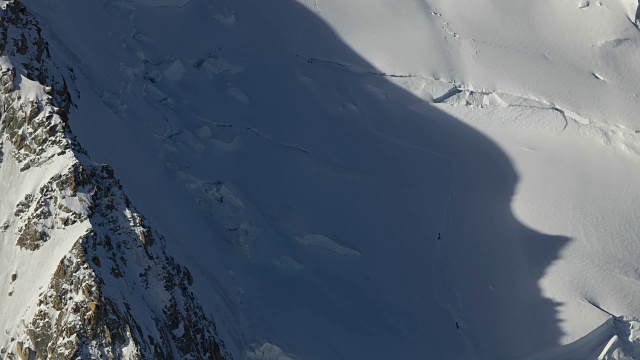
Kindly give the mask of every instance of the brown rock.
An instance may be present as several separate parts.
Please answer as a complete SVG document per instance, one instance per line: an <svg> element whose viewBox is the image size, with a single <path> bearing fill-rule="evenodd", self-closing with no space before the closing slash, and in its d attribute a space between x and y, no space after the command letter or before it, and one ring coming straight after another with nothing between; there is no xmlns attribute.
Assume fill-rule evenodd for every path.
<svg viewBox="0 0 640 360"><path fill-rule="evenodd" d="M89 302L88 304L91 311L94 312L95 312L98 307L98 304L94 302Z"/></svg>
<svg viewBox="0 0 640 360"><path fill-rule="evenodd" d="M28 347L23 347L23 343L19 341L16 346L16 351L18 355L21 360L30 360L33 356L35 359L35 352L31 349Z"/></svg>

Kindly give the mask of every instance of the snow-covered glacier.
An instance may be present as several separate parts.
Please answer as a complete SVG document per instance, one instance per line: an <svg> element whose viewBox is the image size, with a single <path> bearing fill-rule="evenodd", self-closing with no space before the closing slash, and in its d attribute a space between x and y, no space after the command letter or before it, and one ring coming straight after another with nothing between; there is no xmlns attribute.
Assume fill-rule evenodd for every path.
<svg viewBox="0 0 640 360"><path fill-rule="evenodd" d="M639 224L640 87L638 2L634 0L577 1L345 0L143 0L61 1L2 1L1 61L2 159L0 166L0 343L2 358L351 359L632 359L640 356Z"/></svg>

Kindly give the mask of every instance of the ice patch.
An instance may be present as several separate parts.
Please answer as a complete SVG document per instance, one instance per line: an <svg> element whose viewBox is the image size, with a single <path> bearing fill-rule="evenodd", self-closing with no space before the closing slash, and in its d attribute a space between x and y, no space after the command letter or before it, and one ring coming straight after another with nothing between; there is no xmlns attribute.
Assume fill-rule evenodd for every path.
<svg viewBox="0 0 640 360"><path fill-rule="evenodd" d="M234 139L229 143L223 141L218 139L212 139L213 144L217 150L225 152L229 152L237 150L242 146L242 142L238 137L234 137Z"/></svg>
<svg viewBox="0 0 640 360"><path fill-rule="evenodd" d="M221 203L225 203L230 210L235 211L235 210L244 209L244 205L241 200L234 195L225 185L221 185L213 191L217 199Z"/></svg>
<svg viewBox="0 0 640 360"><path fill-rule="evenodd" d="M205 138L213 136L212 135L211 129L207 126L202 126L196 131L197 136Z"/></svg>
<svg viewBox="0 0 640 360"><path fill-rule="evenodd" d="M334 252L342 255L355 256L360 256L361 254L359 251L345 247L332 240L325 236L321 235L314 234L310 234L303 237L294 237L298 242L304 245L317 246Z"/></svg>
<svg viewBox="0 0 640 360"><path fill-rule="evenodd" d="M272 260L273 264L280 269L285 271L289 271L293 272L303 270L305 266L302 264L287 256L281 256L280 258Z"/></svg>
<svg viewBox="0 0 640 360"><path fill-rule="evenodd" d="M625 38L616 38L618 39L607 40L600 43L600 46L603 47L608 48L612 48L610 49L616 48L632 40Z"/></svg>
<svg viewBox="0 0 640 360"><path fill-rule="evenodd" d="M233 26L237 23L235 13L230 13L232 14L217 14L213 16L215 19L221 22L226 25L231 26Z"/></svg>
<svg viewBox="0 0 640 360"><path fill-rule="evenodd" d="M224 59L220 57L215 58L209 58L202 63L202 68L211 78L220 74L234 69L233 65L232 65Z"/></svg>
<svg viewBox="0 0 640 360"><path fill-rule="evenodd" d="M281 348L271 343L266 342L258 348L257 348L250 353L248 353L248 358L254 360L292 360L291 358L285 355Z"/></svg>
<svg viewBox="0 0 640 360"><path fill-rule="evenodd" d="M179 80L184 77L186 73L186 69L185 67L180 60L175 60L163 73L165 78L169 80L175 81Z"/></svg>
<svg viewBox="0 0 640 360"><path fill-rule="evenodd" d="M388 94L383 90L379 88L372 85L365 85L365 88L373 94L373 95L382 100L387 100L388 98Z"/></svg>
<svg viewBox="0 0 640 360"><path fill-rule="evenodd" d="M143 89L143 95L159 103L171 103L171 101L166 94L159 90L159 89L152 85L147 83L148 84L144 84Z"/></svg>
<svg viewBox="0 0 640 360"><path fill-rule="evenodd" d="M240 89L236 86L232 84L229 84L229 88L227 90L228 93L240 101L244 103L249 103L249 99L245 93Z"/></svg>

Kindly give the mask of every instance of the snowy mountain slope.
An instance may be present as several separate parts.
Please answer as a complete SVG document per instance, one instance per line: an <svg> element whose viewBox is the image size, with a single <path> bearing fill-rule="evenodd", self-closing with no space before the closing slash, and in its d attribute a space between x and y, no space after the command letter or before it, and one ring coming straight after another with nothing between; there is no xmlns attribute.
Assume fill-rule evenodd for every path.
<svg viewBox="0 0 640 360"><path fill-rule="evenodd" d="M143 217L134 209L110 167L91 162L68 128L67 118L71 100L63 73L53 63L37 22L22 4L14 0L2 3L2 118L1 207L0 259L1 267L0 354L6 359L149 358L165 359L169 358L222 359L226 353L218 336L213 321L206 316L190 289L193 279L188 270L166 253L165 239L146 224Z"/></svg>
<svg viewBox="0 0 640 360"><path fill-rule="evenodd" d="M477 1L472 4L462 1L408 1L402 6L392 6L384 1L374 1L363 7L356 2L326 0L322 15L341 35L349 45L381 71L390 74L412 75L442 80L479 92L500 92L529 98L552 104L558 108L575 114L575 120L620 132L637 130L635 120L640 104L637 92L638 72L637 67L639 34L635 22L638 1L605 0L601 1L545 1L532 3L527 1ZM350 14L360 14L353 22ZM408 46L398 38L407 40ZM402 18L402 27L397 25Z"/></svg>
<svg viewBox="0 0 640 360"><path fill-rule="evenodd" d="M427 357L433 353L454 359L479 350L484 357L497 351L509 355L534 352L542 342L553 344L557 331L552 305L537 294L537 273L529 274L519 246L505 237L485 248L467 233L486 239L498 229L518 237L546 238L521 226L509 215L508 202L516 177L501 151L467 127L435 110L427 118L406 106L419 101L383 78L304 58L297 31L303 27L318 37L305 42L326 45L327 51L349 57L351 63L367 69L367 63L350 52L314 15L291 3L281 2L272 5L206 9L206 3L190 3L191 8L137 8L134 18L139 39L127 44L143 61L121 65L126 95L118 98L93 88L114 113L126 108L121 120L106 115L100 133L111 132L113 138L136 132L137 140L120 142L130 150L115 154L80 123L73 125L96 151L120 169L130 169L129 185L148 208L164 209L180 195L196 200L179 208L196 219L209 217L214 224L188 227L198 237L182 244L203 267L204 277L222 273L200 256L226 251L226 258L218 258L239 287L230 312L241 312L235 342L274 342L293 357L312 358L373 356ZM468 282L492 281L500 296L476 287L465 294L467 303L476 302L483 311L463 309L447 284L446 246L436 241L438 232L448 235L447 208L464 208L452 202L454 196L478 205L457 214L457 224L467 224L464 237L481 248L471 246L465 251L473 277ZM145 158L145 173L153 173L157 189L172 189L159 199L147 180L138 176L127 153L135 153L137 159L159 147L160 161L153 152ZM184 44L183 35L175 37L164 23L194 34L224 33L201 44ZM501 253L514 276L506 277L501 269L484 266L494 258L473 256L477 251ZM180 232L185 216L155 212L169 231ZM280 29L270 29L267 14L290 14L291 23ZM85 42L65 33L64 26L51 25L66 46ZM98 73L86 64L107 60L91 58L78 63L84 74ZM194 13L227 20L216 22L191 22ZM234 255L224 242L210 243L211 233L232 243L240 255ZM91 17L113 22L113 8L106 15L99 7ZM112 34L98 43L116 49L120 39ZM523 336L536 323L543 339ZM241 15L249 18L240 25L231 26L228 20ZM524 301L532 310L525 313L510 304ZM170 181L182 182L187 190L178 190ZM503 323L495 323L499 313L507 310ZM542 269L550 259L543 256L538 260ZM118 55L133 62L129 50ZM495 349L504 346L505 338L514 340L506 349ZM148 171L156 163L166 169ZM61 13L73 14L72 9L57 9ZM512 318L521 318L519 331ZM173 47L163 51L159 44ZM455 330L457 321L464 331Z"/></svg>
<svg viewBox="0 0 640 360"><path fill-rule="evenodd" d="M399 4L382 1L247 2L243 1L121 1L49 3L34 0L27 2L43 24L57 65L72 67L76 76L70 124L92 156L113 166L132 199L169 240L168 251L192 269L194 295L207 300L202 311L215 320L228 348L237 358L487 358L597 358L615 333L619 338L604 356L633 356L635 336L629 335L637 315L637 190L636 186L637 36L632 2L547 1L534 3L521 1L406 1ZM615 322L596 306L626 318Z"/></svg>

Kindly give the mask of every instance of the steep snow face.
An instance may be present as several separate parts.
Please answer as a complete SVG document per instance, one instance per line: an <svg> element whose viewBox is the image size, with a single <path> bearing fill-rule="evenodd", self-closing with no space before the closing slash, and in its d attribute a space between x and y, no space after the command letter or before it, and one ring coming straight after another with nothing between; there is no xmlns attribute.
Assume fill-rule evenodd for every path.
<svg viewBox="0 0 640 360"><path fill-rule="evenodd" d="M231 352L239 358L443 358L587 358L633 356L636 346L634 314L638 314L638 239L637 134L638 35L631 1L404 1L401 5L384 1L163 1L48 2L31 0L29 4L45 24L43 32L53 40L52 54L76 74L71 124L91 154L115 167L132 199L170 240L166 246L178 259L193 265L194 295L208 300L203 312L215 318ZM606 311L626 317L612 321Z"/></svg>
<svg viewBox="0 0 640 360"><path fill-rule="evenodd" d="M47 43L41 35L38 23L20 2L10 1L2 4L0 33L2 37L0 102L2 110L0 129L2 140L0 164L0 270L0 328L0 357L10 359L72 359L87 358L168 359L172 358L219 359L228 356L216 332L215 324L204 312L190 289L194 277L167 253L164 238L149 226L131 204L110 166L93 164L68 128L68 118L71 101L66 81L73 80L73 74L58 69L50 57Z"/></svg>

